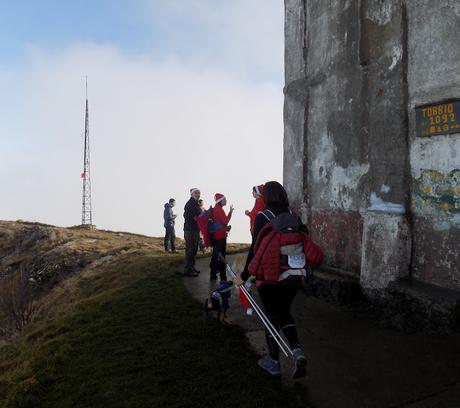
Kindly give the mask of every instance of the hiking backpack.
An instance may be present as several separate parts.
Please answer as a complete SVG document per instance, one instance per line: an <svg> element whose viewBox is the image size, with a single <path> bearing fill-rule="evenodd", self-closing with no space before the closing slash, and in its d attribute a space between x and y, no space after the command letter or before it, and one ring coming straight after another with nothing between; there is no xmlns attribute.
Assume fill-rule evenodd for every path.
<svg viewBox="0 0 460 408"><path fill-rule="evenodd" d="M323 257L323 252L321 248L312 241L307 232L305 225L300 221L299 217L287 212L275 216L271 211L267 209L259 213L264 215L269 222L260 231L254 247L254 257L249 265L249 272L257 277L255 279L268 283L279 283L290 277L295 276L303 278L307 276L307 272L310 266L315 268L321 264Z"/></svg>
<svg viewBox="0 0 460 408"><path fill-rule="evenodd" d="M204 244L207 249L209 247L213 244L211 243L213 235L216 231L225 227L224 225L214 222L213 217L213 209L212 205L209 209L202 212L197 216L195 218L203 238Z"/></svg>

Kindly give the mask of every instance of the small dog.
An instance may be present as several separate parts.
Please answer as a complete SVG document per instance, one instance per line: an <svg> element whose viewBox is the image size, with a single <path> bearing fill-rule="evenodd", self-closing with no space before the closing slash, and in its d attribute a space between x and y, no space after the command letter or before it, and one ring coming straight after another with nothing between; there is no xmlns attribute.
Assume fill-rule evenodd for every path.
<svg viewBox="0 0 460 408"><path fill-rule="evenodd" d="M223 320L227 317L226 313L229 308L229 299L231 295L231 290L233 286L232 282L225 281L221 281L218 288L209 295L209 297L205 299L204 304L204 310L207 314L212 311L216 311L218 320L221 320L221 316L223 315Z"/></svg>

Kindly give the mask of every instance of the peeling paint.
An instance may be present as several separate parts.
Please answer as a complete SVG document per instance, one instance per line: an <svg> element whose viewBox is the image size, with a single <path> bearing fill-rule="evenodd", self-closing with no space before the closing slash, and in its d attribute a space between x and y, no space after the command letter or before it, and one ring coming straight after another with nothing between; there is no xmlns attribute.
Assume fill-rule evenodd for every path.
<svg viewBox="0 0 460 408"><path fill-rule="evenodd" d="M424 213L429 213L434 215L441 214L460 214L460 169L454 169L448 173L444 173L430 169L426 169L421 171L421 177L413 179L413 192L414 196L413 205L416 211Z"/></svg>
<svg viewBox="0 0 460 408"><path fill-rule="evenodd" d="M366 18L367 18L377 24L382 26L387 24L390 22L392 14L392 6L391 2L387 1L380 1L378 2L374 0L373 3L376 3L372 7L368 7L366 14Z"/></svg>
<svg viewBox="0 0 460 408"><path fill-rule="evenodd" d="M448 7L449 7L453 9L456 16L460 18L460 3L457 1L459 0L452 0L448 1Z"/></svg>
<svg viewBox="0 0 460 408"><path fill-rule="evenodd" d="M455 169L460 167L460 135L452 135L448 136L437 136L430 139L426 139L418 138L413 141L411 148L411 172L413 178L420 178L423 169L429 169L438 171L443 173L447 173Z"/></svg>
<svg viewBox="0 0 460 408"><path fill-rule="evenodd" d="M325 191L323 191L321 199L328 202L334 208L345 210L355 210L351 192L356 192L362 177L369 171L369 164L358 163L353 159L347 167L340 166L334 159L335 153L337 148L328 134L324 134L319 140L318 144L314 149L312 164L312 174L314 183L326 183L330 187Z"/></svg>
<svg viewBox="0 0 460 408"><path fill-rule="evenodd" d="M402 54L402 48L399 46L394 46L392 50L392 62L390 66L389 65L389 70L392 71L395 67L400 60L401 62Z"/></svg>
<svg viewBox="0 0 460 408"><path fill-rule="evenodd" d="M384 201L374 192L372 192L370 198L370 206L367 211L381 212L393 214L404 214L405 210L403 205Z"/></svg>
<svg viewBox="0 0 460 408"><path fill-rule="evenodd" d="M453 215L455 216L450 217L447 219L436 219L434 220L433 225L434 230L439 231L447 231L451 229L452 228L459 228L460 230L460 215L458 214Z"/></svg>
<svg viewBox="0 0 460 408"><path fill-rule="evenodd" d="M387 287L390 282L408 275L409 268L410 256L410 239L409 228L406 218L400 215L381 213L367 213L364 220L363 233L363 247L361 264L362 266L360 279L362 286L368 289L381 289Z"/></svg>

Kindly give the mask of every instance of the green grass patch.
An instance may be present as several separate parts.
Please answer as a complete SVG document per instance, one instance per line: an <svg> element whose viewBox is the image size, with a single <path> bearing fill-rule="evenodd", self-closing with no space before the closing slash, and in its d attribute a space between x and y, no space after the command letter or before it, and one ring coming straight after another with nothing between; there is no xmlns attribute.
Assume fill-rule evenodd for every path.
<svg viewBox="0 0 460 408"><path fill-rule="evenodd" d="M220 324L214 319L203 320L201 305L187 293L177 272L177 260L147 253L126 258L75 279L75 289L68 299L57 301L53 308L62 308L62 312L40 315L19 339L0 347L0 407L86 407L220 407L299 407L302 389L289 389L260 372L256 364L258 357L251 349L244 335L239 328Z"/></svg>

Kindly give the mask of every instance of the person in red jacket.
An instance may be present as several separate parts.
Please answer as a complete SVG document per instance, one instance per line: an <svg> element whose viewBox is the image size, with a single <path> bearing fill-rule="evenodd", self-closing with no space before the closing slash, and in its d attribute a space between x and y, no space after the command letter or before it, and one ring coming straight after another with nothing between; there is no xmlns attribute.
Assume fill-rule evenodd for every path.
<svg viewBox="0 0 460 408"><path fill-rule="evenodd" d="M217 279L217 273L219 273L221 280L226 280L226 270L225 263L219 258L222 256L226 257L226 247L228 232L230 229L229 223L233 213L233 206L231 206L228 215L225 212L223 208L227 203L226 197L222 194L216 192L215 197L215 205L212 210L212 223L209 227L209 231L211 236L212 252L212 256L210 264L210 279L213 280Z"/></svg>
<svg viewBox="0 0 460 408"><path fill-rule="evenodd" d="M258 286L259 296L267 316L275 328L283 332L294 354L295 366L293 374L293 379L306 376L306 358L299 342L296 325L294 320L290 313L291 305L300 287L299 283L287 280L283 283L268 283L262 282ZM263 195L267 209L256 215L252 243L244 269L241 275L242 281L247 281L250 276L251 263L257 255L256 245L259 235L270 221L269 213L274 217L290 213L288 196L283 186L279 182L271 181L265 184ZM258 363L261 368L273 376L280 376L281 372L279 359L280 351L278 345L268 330L266 330L266 338L269 354L260 359ZM273 262L279 263L281 254Z"/></svg>
<svg viewBox="0 0 460 408"><path fill-rule="evenodd" d="M247 210L246 209L245 213L250 219L250 227L251 237L253 234L254 226L254 222L256 217L258 213L266 209L265 203L263 197L264 185L262 184L263 185L254 186L253 189L252 193L254 198L255 198L255 204L252 210L251 211Z"/></svg>

